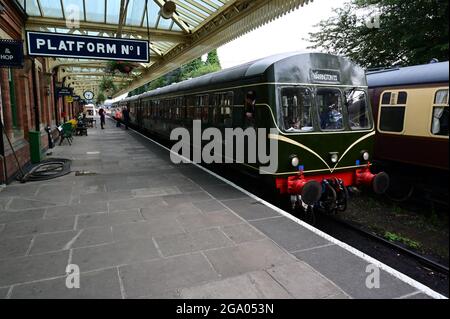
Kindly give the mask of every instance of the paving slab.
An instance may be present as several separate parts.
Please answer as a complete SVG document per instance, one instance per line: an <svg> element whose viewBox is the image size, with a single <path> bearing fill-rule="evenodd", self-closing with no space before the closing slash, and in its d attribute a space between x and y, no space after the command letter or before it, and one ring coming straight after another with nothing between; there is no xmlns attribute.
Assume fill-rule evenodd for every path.
<svg viewBox="0 0 450 319"><path fill-rule="evenodd" d="M156 259L160 257L159 253L151 239L140 239L113 243L91 247L74 249L72 255L72 263L78 265L80 268L81 272L85 272L135 263L148 260Z"/></svg>
<svg viewBox="0 0 450 319"><path fill-rule="evenodd" d="M7 211L0 211L0 224L15 222L33 220L41 219L43 218L46 211L46 209L34 209L36 210L32 210L14 211L15 212Z"/></svg>
<svg viewBox="0 0 450 319"><path fill-rule="evenodd" d="M221 201L224 205L240 216L244 219L248 221L263 219L273 217L279 217L279 214L273 210L254 200L250 198L246 198L242 199Z"/></svg>
<svg viewBox="0 0 450 319"><path fill-rule="evenodd" d="M200 286L182 289L180 293L182 299L266 299L292 299L292 296L277 282L266 272L262 271L257 272L253 272L239 276L219 281L213 282Z"/></svg>
<svg viewBox="0 0 450 319"><path fill-rule="evenodd" d="M63 252L60 252L34 256L29 256L2 260L0 263L0 287L15 284L26 283L28 282L61 276L65 274L67 263L69 259L69 254L68 250Z"/></svg>
<svg viewBox="0 0 450 319"><path fill-rule="evenodd" d="M120 274L123 282L126 295L127 298L150 297L159 298L160 296L177 289L198 285L219 279L218 275L211 266L207 259L201 254L190 254L187 255L164 259L157 260L128 266L120 267Z"/></svg>
<svg viewBox="0 0 450 319"><path fill-rule="evenodd" d="M19 238L5 238L0 241L0 263L2 259L18 257L25 256L29 248L33 238L32 236L26 236Z"/></svg>
<svg viewBox="0 0 450 319"><path fill-rule="evenodd" d="M140 214L139 210L135 209L130 211L110 213L102 213L78 216L77 221L77 230L82 229L94 227L109 226L119 225L123 224L134 223L144 221L144 217Z"/></svg>
<svg viewBox="0 0 450 319"><path fill-rule="evenodd" d="M118 276L118 270L115 268L96 272L84 273L80 274L80 287L71 289L67 288L66 281L66 277L26 284L22 285L14 286L10 298L13 299L122 299L119 277Z"/></svg>
<svg viewBox="0 0 450 319"><path fill-rule="evenodd" d="M0 288L0 299L5 299L7 296L10 289L11 288Z"/></svg>
<svg viewBox="0 0 450 319"><path fill-rule="evenodd" d="M263 240L263 241L247 243L234 247L219 249L205 252L205 254L215 269L223 278L237 276L245 273L272 268L278 265L282 265L295 262L295 259L290 255L283 251L269 240Z"/></svg>
<svg viewBox="0 0 450 319"><path fill-rule="evenodd" d="M251 224L272 239L278 244L290 252L293 252L312 248L330 244L327 240L315 234L311 231L292 221L284 217L255 221L251 222Z"/></svg>
<svg viewBox="0 0 450 319"><path fill-rule="evenodd" d="M18 222L10 223L6 224L5 228L0 234L0 238L15 237L34 235L45 233L59 232L64 231L73 230L75 223L75 217L61 217L63 218L46 219Z"/></svg>
<svg viewBox="0 0 450 319"><path fill-rule="evenodd" d="M370 273L367 271L369 264L366 262L338 246L330 246L308 251L295 253L298 259L307 263L336 284L351 297L357 299L391 299L400 297L416 291L414 288L385 272L380 270L380 288L375 288L371 289L367 287L366 282ZM331 261L333 262L324 262L324 260Z"/></svg>

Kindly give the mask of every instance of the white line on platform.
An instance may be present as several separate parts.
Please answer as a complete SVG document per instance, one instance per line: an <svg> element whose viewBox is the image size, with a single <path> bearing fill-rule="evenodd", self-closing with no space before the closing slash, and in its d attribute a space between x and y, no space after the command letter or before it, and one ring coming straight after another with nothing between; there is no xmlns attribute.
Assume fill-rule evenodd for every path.
<svg viewBox="0 0 450 319"><path fill-rule="evenodd" d="M235 184L219 175L184 157L169 149L163 145L144 135L132 129L131 130L137 134L186 161L236 189L269 208L277 212L283 216L311 231L321 237L339 246L347 251L371 264L376 266L391 275L419 290L423 293L435 299L448 299L448 298L431 289L423 284L398 271L351 246L331 236L304 222L285 211L262 199Z"/></svg>

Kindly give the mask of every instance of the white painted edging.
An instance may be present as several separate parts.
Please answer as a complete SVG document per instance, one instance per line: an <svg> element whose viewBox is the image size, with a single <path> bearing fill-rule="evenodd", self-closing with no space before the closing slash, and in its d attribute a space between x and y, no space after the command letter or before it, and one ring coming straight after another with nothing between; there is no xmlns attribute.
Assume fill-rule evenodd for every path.
<svg viewBox="0 0 450 319"><path fill-rule="evenodd" d="M393 276L415 288L426 295L435 299L449 299L419 282L403 274L389 266L346 244L306 223L277 207L249 192L219 175L209 170L174 152L163 145L136 131L132 129L132 131L171 153L179 157L227 184L243 193L253 199L278 213L296 223L311 231L319 236L344 249L356 256L375 266Z"/></svg>

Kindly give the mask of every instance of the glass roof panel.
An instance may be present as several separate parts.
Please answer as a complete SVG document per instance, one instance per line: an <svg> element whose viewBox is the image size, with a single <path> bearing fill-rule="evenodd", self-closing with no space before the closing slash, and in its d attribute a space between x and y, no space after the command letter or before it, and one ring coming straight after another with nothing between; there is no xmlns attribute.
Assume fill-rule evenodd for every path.
<svg viewBox="0 0 450 319"><path fill-rule="evenodd" d="M129 25L137 26L141 26L143 16L145 8L145 1L139 0L130 0L129 6L128 7L126 24Z"/></svg>
<svg viewBox="0 0 450 319"><path fill-rule="evenodd" d="M108 24L117 24L119 23L120 3L122 1L118 0L107 0L107 15L106 19ZM99 0L94 0L97 1Z"/></svg>
<svg viewBox="0 0 450 319"><path fill-rule="evenodd" d="M105 20L105 5L106 1L104 0L85 0L86 12L86 17L87 21L98 22L104 22Z"/></svg>
<svg viewBox="0 0 450 319"><path fill-rule="evenodd" d="M38 0L26 0L26 9L28 14L34 16L41 16L41 15L37 1Z"/></svg>
<svg viewBox="0 0 450 319"><path fill-rule="evenodd" d="M57 18L61 18L63 17L61 3L53 0L39 0L40 2L41 8L47 8L49 9L43 10L43 15L44 17Z"/></svg>
<svg viewBox="0 0 450 319"><path fill-rule="evenodd" d="M84 20L84 11L83 0L62 0L64 9L65 16L68 17L73 16L75 12L75 14L80 17L81 20ZM50 9L50 7L44 7L43 10L44 12ZM58 1L51 1L53 7L55 5L54 4Z"/></svg>
<svg viewBox="0 0 450 319"><path fill-rule="evenodd" d="M121 0L18 0L20 4L25 3L28 15L36 17L43 17L61 19L70 16L74 9L77 10L81 20L84 21L99 23L118 24L119 20ZM146 3L148 3L149 13L149 26L152 28L182 32L182 27L173 21L177 19L163 19L160 15L160 8L156 0L129 0L126 22L125 25L135 27L146 27L147 23L145 15L145 11ZM192 30L202 24L209 16L214 14L228 2L232 0L174 0L177 5L176 17L187 25ZM64 16L62 12L64 9Z"/></svg>

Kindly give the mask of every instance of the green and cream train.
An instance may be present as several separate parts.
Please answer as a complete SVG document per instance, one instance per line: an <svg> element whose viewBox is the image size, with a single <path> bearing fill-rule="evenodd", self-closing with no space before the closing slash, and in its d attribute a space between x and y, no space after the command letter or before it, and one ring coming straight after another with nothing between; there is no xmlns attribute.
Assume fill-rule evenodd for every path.
<svg viewBox="0 0 450 319"><path fill-rule="evenodd" d="M268 180L281 195L289 196L293 203L301 207L320 206L329 210L345 209L349 188L367 186L377 193L385 192L389 184L389 177L383 173L375 175L370 172L370 163L374 145L375 133L374 122L369 100L365 71L361 67L342 57L317 53L289 53L270 57L159 89L126 99L117 103L117 107L128 107L132 126L168 139L173 129L183 127L191 131L194 121L201 121L203 129L214 127L222 131L231 128L264 128L273 132L266 137L278 141L278 170L267 176L261 174L261 179ZM236 163L241 168L260 175L259 164Z"/></svg>

